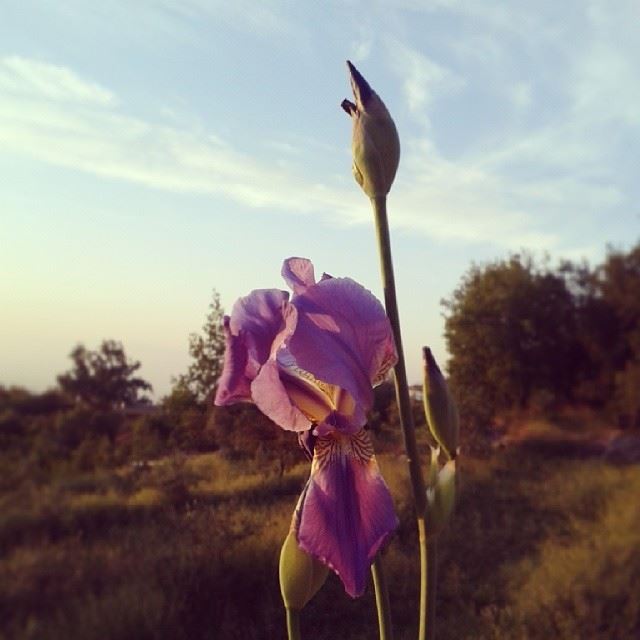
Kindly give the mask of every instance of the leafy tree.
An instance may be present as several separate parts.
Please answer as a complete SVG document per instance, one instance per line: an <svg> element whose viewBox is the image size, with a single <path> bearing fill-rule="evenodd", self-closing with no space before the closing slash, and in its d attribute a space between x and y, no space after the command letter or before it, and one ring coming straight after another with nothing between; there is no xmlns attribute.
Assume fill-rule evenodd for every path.
<svg viewBox="0 0 640 640"><path fill-rule="evenodd" d="M149 400L140 393L152 390L151 385L143 379L134 375L141 365L138 361L132 362L127 359L122 343L112 340L104 340L97 351L88 350L81 344L75 347L70 355L74 365L71 370L58 376L58 382L61 388L78 402L93 407L103 409L119 409Z"/></svg>
<svg viewBox="0 0 640 640"><path fill-rule="evenodd" d="M639 397L640 383L640 242L628 252L610 250L604 263L596 272L597 289L602 302L608 309L611 316L611 338L609 348L606 352L609 376L608 380L613 388L613 406L620 422L624 426L640 426L640 401Z"/></svg>
<svg viewBox="0 0 640 640"><path fill-rule="evenodd" d="M225 339L223 327L224 310L221 305L218 292L214 290L206 319L201 333L192 333L189 337L189 351L192 361L186 374L179 376L176 381L176 386L183 395L187 389L199 405L206 406L212 397L218 380L222 371L225 347Z"/></svg>
<svg viewBox="0 0 640 640"><path fill-rule="evenodd" d="M584 356L576 335L577 320L573 297L564 277L548 270L537 268L530 257L515 255L506 260L495 262L482 267L473 266L450 298L442 302L445 309L445 333L450 354L449 371L452 384L457 393L462 416L477 426L487 426L497 411L514 407L526 407L536 392L552 393L556 398L569 398Z"/></svg>
<svg viewBox="0 0 640 640"><path fill-rule="evenodd" d="M617 325L616 329L620 339L615 351L612 355L615 360L616 368L623 368L627 362L635 357L640 357L640 242L627 253L610 250L605 262L597 271L598 289L602 298L615 315Z"/></svg>
<svg viewBox="0 0 640 640"><path fill-rule="evenodd" d="M578 337L587 360L581 370L575 395L577 399L600 408L611 407L623 423L628 424L640 421L636 402L638 371L640 364L640 270L640 243L628 252L610 250L604 262L595 269L590 269L585 265L564 264L562 270L575 301L578 321Z"/></svg>

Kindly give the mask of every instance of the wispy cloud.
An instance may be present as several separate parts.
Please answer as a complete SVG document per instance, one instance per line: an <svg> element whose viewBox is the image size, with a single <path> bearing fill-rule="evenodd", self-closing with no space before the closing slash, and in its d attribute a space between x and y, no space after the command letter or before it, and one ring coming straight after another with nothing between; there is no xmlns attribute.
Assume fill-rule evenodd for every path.
<svg viewBox="0 0 640 640"><path fill-rule="evenodd" d="M231 27L238 30L251 32L252 34L266 36L284 36L297 38L301 36L301 27L292 20L286 4L278 0L264 0L260 2L255 2L251 0L235 0L231 2L224 0L151 0L151 6L163 10L167 10L190 20L205 18L218 21L223 20Z"/></svg>
<svg viewBox="0 0 640 640"><path fill-rule="evenodd" d="M372 29L369 27L361 25L358 30L358 37L352 42L350 47L351 51L351 58L357 62L363 62L369 58L375 38Z"/></svg>
<svg viewBox="0 0 640 640"><path fill-rule="evenodd" d="M3 59L0 69L12 71L0 76L0 143L5 151L28 155L53 164L172 192L199 193L230 199L249 208L283 211L294 215L319 215L337 224L357 224L369 221L370 213L366 201L351 180L318 182L294 164L261 161L210 132L172 120L168 126L125 114L126 104L107 89L82 78L69 69L22 59L19 65ZM535 150L536 139L529 141L529 151L510 144L486 157L473 156L455 160L444 158L428 137L406 142L398 184L391 196L394 226L451 243L483 243L512 248L553 249L560 242L555 232L542 232L543 225L537 224L533 212L557 210L559 197L571 198L574 205L590 207L614 203L619 195L612 187L593 185L587 190L579 179L511 180L503 171L504 164ZM50 87L50 77L67 78L64 102ZM290 157L291 149L284 151L273 150ZM536 144L545 145L544 135ZM424 62L409 51L404 53Z"/></svg>
<svg viewBox="0 0 640 640"><path fill-rule="evenodd" d="M391 64L396 73L404 79L403 88L409 109L414 115L423 119L427 119L427 110L436 95L460 88L464 83L461 78L450 70L432 60L418 50L411 47L396 39L387 38L387 47Z"/></svg>
<svg viewBox="0 0 640 640"><path fill-rule="evenodd" d="M82 80L70 70L22 59L18 67L23 72L13 74L10 82L0 82L0 140L4 150L29 155L53 164L65 166L103 176L135 182L149 187L180 192L205 193L230 198L245 205L258 208L271 207L294 213L307 213L324 209L348 218L364 206L353 196L256 160L222 141L216 135L205 132L160 125L127 115L115 107L117 101L109 91L93 83ZM61 93L50 90L49 80L53 77L73 79L66 84L74 89L64 91L64 103L60 102ZM14 68L13 59L4 59L1 68Z"/></svg>
<svg viewBox="0 0 640 640"><path fill-rule="evenodd" d="M98 84L81 79L77 74L67 68L35 60L17 56L8 56L0 60L0 92L27 98L46 99L58 102L71 102L107 106L113 106L117 103L114 94Z"/></svg>

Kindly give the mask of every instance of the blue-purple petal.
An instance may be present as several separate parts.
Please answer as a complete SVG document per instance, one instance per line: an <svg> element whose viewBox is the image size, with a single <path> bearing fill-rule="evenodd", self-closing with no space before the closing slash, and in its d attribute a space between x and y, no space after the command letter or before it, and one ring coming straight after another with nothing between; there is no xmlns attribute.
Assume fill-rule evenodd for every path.
<svg viewBox="0 0 640 640"><path fill-rule="evenodd" d="M398 522L394 512L391 495L379 471L368 435L361 430L355 437L333 436L320 437L316 442L311 475L299 503L294 519L294 527L300 547L334 570L343 582L346 592L354 598L363 594L367 581L369 568L379 550L397 526Z"/></svg>
<svg viewBox="0 0 640 640"><path fill-rule="evenodd" d="M296 257L292 257L284 261L281 273L287 284L296 294L304 292L309 287L315 285L315 281L314 268L312 262L308 259Z"/></svg>
<svg viewBox="0 0 640 640"><path fill-rule="evenodd" d="M318 283L293 298L292 303L298 310L297 326L287 345L299 367L309 372L318 379L346 390L364 411L370 408L373 400L372 385L380 382L397 359L390 323L381 304L369 291L349 278L329 278Z"/></svg>
<svg viewBox="0 0 640 640"><path fill-rule="evenodd" d="M252 380L258 373L260 368L271 356L274 351L279 345L295 328L295 311L288 302L289 293L275 289L253 290L249 295L241 298L234 304L230 318L229 327L232 335L243 335L247 350L247 376Z"/></svg>
<svg viewBox="0 0 640 640"><path fill-rule="evenodd" d="M251 385L251 394L253 401L262 413L285 430L302 431L310 429L312 425L311 421L292 403L288 393L281 381L279 369L275 360L269 360L261 368Z"/></svg>
<svg viewBox="0 0 640 640"><path fill-rule="evenodd" d="M251 380L246 376L247 360L247 350L243 335L232 335L230 328L230 317L225 315L223 326L226 342L223 371L219 381L214 402L218 407L244 401L251 401Z"/></svg>

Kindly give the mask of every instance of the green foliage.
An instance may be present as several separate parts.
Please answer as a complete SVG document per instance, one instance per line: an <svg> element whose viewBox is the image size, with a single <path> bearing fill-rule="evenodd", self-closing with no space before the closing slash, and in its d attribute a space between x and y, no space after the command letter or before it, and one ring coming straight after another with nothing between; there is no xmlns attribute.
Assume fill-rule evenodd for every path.
<svg viewBox="0 0 640 640"><path fill-rule="evenodd" d="M148 382L133 375L141 366L139 362L130 362L127 358L121 343L111 340L104 340L97 351L89 351L82 345L76 346L70 354L73 364L72 370L58 376L58 382L61 388L77 402L102 409L127 407L145 400L140 394L153 388Z"/></svg>
<svg viewBox="0 0 640 640"><path fill-rule="evenodd" d="M640 425L640 409L637 400L638 365L640 354L640 244L626 253L610 251L604 263L594 269L564 261L555 271L546 266L537 266L530 257L518 255L482 266L473 266L449 299L445 301L445 333L450 354L449 373L457 398L467 437L490 425L496 414L518 408L532 407L548 412L558 403L586 402L593 406L610 407L622 425Z"/></svg>
<svg viewBox="0 0 640 640"><path fill-rule="evenodd" d="M545 390L563 399L568 397L576 379L582 357L576 337L576 315L572 297L564 278L545 269L536 267L531 258L515 255L507 260L492 263L484 267L473 266L449 300L443 302L446 312L445 333L450 354L449 371L463 417L477 426L488 424L498 409L527 406L535 391Z"/></svg>
<svg viewBox="0 0 640 640"><path fill-rule="evenodd" d="M491 407L526 406L534 389L545 389L563 395L568 395L576 375L575 353L575 317L572 299L563 278L535 267L532 260L515 255L508 260L491 264L483 268L473 266L449 301L444 302L447 312L445 333L451 355L450 372L454 385L466 396L470 390L477 396L477 402ZM572 363L570 367L559 367L558 363Z"/></svg>
<svg viewBox="0 0 640 640"><path fill-rule="evenodd" d="M214 290L209 308L201 334L192 333L189 338L189 351L192 361L186 374L179 376L176 382L177 387L187 389L200 405L206 405L212 400L216 385L222 371L225 346L225 339L223 327L224 310L221 305L218 292Z"/></svg>
<svg viewBox="0 0 640 640"><path fill-rule="evenodd" d="M130 427L131 431L131 457L135 460L145 460L157 458L167 451L167 439L171 431L171 427L165 417L161 415L145 415L139 417L133 421Z"/></svg>
<svg viewBox="0 0 640 640"><path fill-rule="evenodd" d="M207 421L207 407L203 406L184 380L178 380L169 395L163 398L161 405L163 418L170 426L170 432L168 436L168 446L184 451L202 451L213 450L218 446L214 438L214 434Z"/></svg>
<svg viewBox="0 0 640 640"><path fill-rule="evenodd" d="M214 290L208 313L201 334L192 333L189 338L189 353L192 359L187 372L177 377L171 391L161 402L162 411L167 421L171 426L169 445L182 451L207 451L215 449L220 445L215 436L215 420L213 414L213 397L218 379L222 371L225 345L223 325L224 312L220 303L219 294Z"/></svg>
<svg viewBox="0 0 640 640"><path fill-rule="evenodd" d="M616 339L607 355L611 365L609 369L613 372L611 383L614 389L614 409L622 426L631 426L640 427L640 401L638 400L640 383L640 243L629 252L610 251L605 262L596 273L597 284L601 300L610 308L614 317Z"/></svg>
<svg viewBox="0 0 640 640"><path fill-rule="evenodd" d="M300 461L304 457L298 444L296 434L282 429L265 416L252 404L241 403L227 407L214 407L209 414L209 425L224 456L228 458L253 458L265 464L276 461L281 475L290 467Z"/></svg>

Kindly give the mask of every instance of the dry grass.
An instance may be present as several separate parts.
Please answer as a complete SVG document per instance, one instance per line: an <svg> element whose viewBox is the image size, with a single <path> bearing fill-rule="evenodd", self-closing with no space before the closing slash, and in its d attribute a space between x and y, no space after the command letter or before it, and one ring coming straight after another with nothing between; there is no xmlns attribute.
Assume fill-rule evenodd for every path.
<svg viewBox="0 0 640 640"><path fill-rule="evenodd" d="M277 581L278 552L308 468L302 463L281 477L274 470L221 459L216 453L185 458L171 458L145 471L122 469L114 473L62 479L52 486L23 488L20 496L3 496L0 518L0 540L5 548L0 561L0 634L9 639L52 640L75 638L103 640L154 639L283 639L284 624ZM640 468L613 468L596 459L550 456L535 450L506 449L489 460L464 460L461 497L455 517L440 543L439 640L490 639L634 639L640 634L640 615L634 581L640 573L640 511L635 507L640 490ZM379 462L396 501L402 526L385 554L397 638L415 638L415 607L418 572L413 521L404 461L399 455L385 454ZM375 636L375 608L370 590L358 601L349 600L333 575L303 614L303 634L309 639L355 639Z"/></svg>

